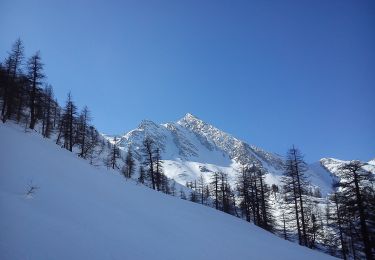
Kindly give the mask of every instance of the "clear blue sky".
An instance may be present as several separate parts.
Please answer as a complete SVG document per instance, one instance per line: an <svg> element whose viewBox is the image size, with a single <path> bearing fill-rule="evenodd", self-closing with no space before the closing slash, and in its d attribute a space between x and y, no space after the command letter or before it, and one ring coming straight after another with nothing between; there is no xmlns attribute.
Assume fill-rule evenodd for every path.
<svg viewBox="0 0 375 260"><path fill-rule="evenodd" d="M311 162L323 157L367 160L375 157L375 1L318 0L274 1L209 1L201 0L141 1L98 1L0 0L0 59L4 58L16 38L21 37L25 44L27 56L40 49L49 83L54 86L56 95L62 104L69 89L79 106L88 105L94 117L94 122L100 131L108 133L121 133L133 129L145 118L158 122L175 121L188 112L244 140L270 151L285 154L287 148L293 144L297 145Z"/></svg>

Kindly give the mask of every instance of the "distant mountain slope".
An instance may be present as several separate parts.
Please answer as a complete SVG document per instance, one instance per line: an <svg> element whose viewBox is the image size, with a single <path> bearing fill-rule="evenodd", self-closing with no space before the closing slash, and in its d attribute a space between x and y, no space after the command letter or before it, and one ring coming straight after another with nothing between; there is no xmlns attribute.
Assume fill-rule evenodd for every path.
<svg viewBox="0 0 375 260"><path fill-rule="evenodd" d="M237 259L305 259L334 259L329 256L281 239L255 226L237 218L210 208L169 196L125 180L117 172L95 168L66 150L58 147L52 141L32 133L25 134L19 127L0 123L0 153L1 157L0 172L0 259L58 259L157 259L163 260L188 259L216 260ZM25 196L30 184L39 187L33 195Z"/></svg>
<svg viewBox="0 0 375 260"><path fill-rule="evenodd" d="M118 136L118 144L121 149L126 152L131 146L135 153L136 158L140 161L141 157L139 150L145 137L149 137L153 139L162 150L162 156L165 162L164 165L165 173L168 177L173 178L179 183L184 184L188 181L196 180L201 173L207 180L210 172L221 171L227 172L233 185L234 183L236 174L242 165L248 165L255 164L267 169L269 173L266 177L266 181L270 184L279 184L283 169L283 161L281 156L271 152L268 152L256 146L248 144L188 113L181 119L176 122L161 124L157 124L149 120L144 120L137 128L122 136ZM324 167L319 162L311 165L308 173L314 186L319 187L324 195L331 191L331 187L333 175ZM113 141L113 135L106 139Z"/></svg>
<svg viewBox="0 0 375 260"><path fill-rule="evenodd" d="M320 160L320 164L328 171L334 175L336 174L340 167L347 163L349 163L349 161L347 161L331 158L323 158ZM366 170L371 172L375 174L375 161L374 159L369 161L362 167Z"/></svg>

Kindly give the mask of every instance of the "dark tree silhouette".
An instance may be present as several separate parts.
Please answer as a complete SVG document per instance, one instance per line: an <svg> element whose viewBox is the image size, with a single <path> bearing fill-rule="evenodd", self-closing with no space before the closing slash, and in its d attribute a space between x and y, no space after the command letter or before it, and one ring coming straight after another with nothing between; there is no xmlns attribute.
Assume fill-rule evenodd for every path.
<svg viewBox="0 0 375 260"><path fill-rule="evenodd" d="M125 178L132 178L133 173L134 173L135 162L133 158L133 155L131 147L129 147L128 151L126 156L124 165L122 169L122 172Z"/></svg>
<svg viewBox="0 0 375 260"><path fill-rule="evenodd" d="M154 171L156 187L159 192L160 190L163 182L163 178L164 178L162 162L161 157L161 153L159 148L156 148L154 154L154 160L153 158L155 173Z"/></svg>
<svg viewBox="0 0 375 260"><path fill-rule="evenodd" d="M17 76L20 72L20 68L24 57L24 47L21 39L17 39L13 45L8 57L5 61L5 75L3 87L3 98L2 111L1 113L2 117L2 121L5 122L12 115L15 104L15 97L17 90Z"/></svg>
<svg viewBox="0 0 375 260"><path fill-rule="evenodd" d="M28 78L30 82L31 86L31 91L29 105L30 103L30 124L29 128L34 129L37 118L36 117L36 101L38 94L39 96L41 81L45 76L43 73L43 64L41 60L40 52L38 50L28 61L27 67L28 69Z"/></svg>
<svg viewBox="0 0 375 260"><path fill-rule="evenodd" d="M308 182L305 173L307 167L299 150L293 146L288 152L285 164L284 173L282 179L286 202L294 206L294 211L296 224L299 243L302 245L308 246L306 227L307 224L305 218L305 207L304 202L306 193L307 193L306 189L308 186Z"/></svg>
<svg viewBox="0 0 375 260"><path fill-rule="evenodd" d="M87 157L89 150L88 148L89 144L88 140L89 130L91 118L90 112L87 106L84 106L84 107L81 112L78 119L78 142L80 147L80 151L79 156L84 158L88 158Z"/></svg>
<svg viewBox="0 0 375 260"><path fill-rule="evenodd" d="M51 85L47 85L44 91L45 93L43 100L43 117L42 132L44 137L48 138L50 137L53 126L52 117L53 110L55 105L53 95L53 89Z"/></svg>
<svg viewBox="0 0 375 260"><path fill-rule="evenodd" d="M210 186L212 190L212 192L214 196L214 204L216 209L219 209L219 189L220 173L218 172L214 172L211 176Z"/></svg>
<svg viewBox="0 0 375 260"><path fill-rule="evenodd" d="M152 188L154 189L156 188L155 171L154 169L155 147L154 141L151 138L147 137L143 140L141 151L143 155L143 162L142 162L147 171L149 179L151 179Z"/></svg>
<svg viewBox="0 0 375 260"><path fill-rule="evenodd" d="M358 219L358 221L350 221L348 229L354 231L354 236L363 243L363 249L366 259L373 259L374 257L373 251L375 250L375 237L374 233L375 229L375 215L374 211L375 207L374 185L374 175L363 168L365 164L359 161L353 161L344 164L340 167L337 174L340 178L340 180L337 184L338 189L336 197L334 199L340 209L340 203L342 208L346 210L336 211L341 214L339 220L341 225L343 215L349 215L345 218L352 219ZM359 235L355 235L357 229L359 231ZM347 232L352 234L353 232ZM355 245L353 245L355 251Z"/></svg>
<svg viewBox="0 0 375 260"><path fill-rule="evenodd" d="M142 184L144 184L145 180L145 172L143 166L140 166L139 169L139 173L138 182Z"/></svg>
<svg viewBox="0 0 375 260"><path fill-rule="evenodd" d="M119 169L118 163L117 162L120 158L121 160L121 153L117 143L118 143L117 137L114 137L113 143L111 144L110 145L110 152L107 159L107 166L108 166L113 169Z"/></svg>

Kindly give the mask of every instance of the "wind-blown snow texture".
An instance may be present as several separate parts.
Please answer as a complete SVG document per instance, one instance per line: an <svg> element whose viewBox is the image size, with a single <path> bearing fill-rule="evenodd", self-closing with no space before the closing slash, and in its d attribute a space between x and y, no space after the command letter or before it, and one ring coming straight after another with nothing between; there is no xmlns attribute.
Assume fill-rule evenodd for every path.
<svg viewBox="0 0 375 260"><path fill-rule="evenodd" d="M210 172L221 171L228 173L231 182L234 184L236 174L240 169L242 165L256 164L268 170L266 177L266 182L270 184L280 184L280 178L283 170L283 161L280 155L266 151L253 145L248 144L188 113L182 119L177 122L162 124L157 124L149 120L144 120L137 128L122 136L118 136L118 144L121 149L126 151L131 147L135 152L136 158L140 159L139 149L142 145L142 142L146 136L152 137L163 152L162 157L165 161L164 166L165 174L169 177L184 185L188 181L196 180L201 173L207 180ZM313 186L319 187L324 196L331 191L333 175L318 162L309 166L308 174ZM114 136L107 136L103 136L113 142Z"/></svg>
<svg viewBox="0 0 375 260"><path fill-rule="evenodd" d="M1 157L0 172L0 259L160 259L164 260L171 259L216 259L332 259L329 256L281 239L244 221L216 210L166 195L136 184L131 181L126 182L117 172L92 167L85 161L78 158L72 153L58 147L51 141L33 133L24 134L17 126L0 124L0 153ZM33 196L25 196L30 182L39 188Z"/></svg>

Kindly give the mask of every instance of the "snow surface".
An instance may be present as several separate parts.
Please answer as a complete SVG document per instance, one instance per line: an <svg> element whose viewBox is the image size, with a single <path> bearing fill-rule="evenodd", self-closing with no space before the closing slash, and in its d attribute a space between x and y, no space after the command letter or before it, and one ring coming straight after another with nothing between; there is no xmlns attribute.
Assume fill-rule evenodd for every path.
<svg viewBox="0 0 375 260"><path fill-rule="evenodd" d="M319 187L320 190L323 196L327 196L328 194L332 192L332 185L336 177L329 171L324 167L322 165L320 162L316 162L309 165L308 164L308 169L306 173L309 179L314 186Z"/></svg>
<svg viewBox="0 0 375 260"><path fill-rule="evenodd" d="M214 259L333 259L332 257L281 239L257 227L242 220L207 207L196 204L157 192L124 179L117 172L95 168L73 154L57 146L53 142L34 133L25 133L16 126L8 124L0 124L0 213L0 259L164 259L203 259L207 260ZM29 184L39 187L33 195L26 196Z"/></svg>

